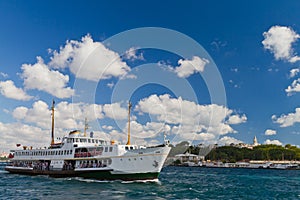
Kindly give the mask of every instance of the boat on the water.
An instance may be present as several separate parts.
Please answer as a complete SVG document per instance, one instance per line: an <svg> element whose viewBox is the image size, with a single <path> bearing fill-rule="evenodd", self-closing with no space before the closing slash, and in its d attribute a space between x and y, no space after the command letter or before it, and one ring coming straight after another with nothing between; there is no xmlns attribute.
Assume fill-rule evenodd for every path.
<svg viewBox="0 0 300 200"><path fill-rule="evenodd" d="M16 150L12 150L10 162L5 168L6 172L30 175L47 175L53 177L78 177L102 180L150 180L157 179L171 148L168 141L165 140L164 144L158 146L150 147L134 145L130 144L130 125L128 128L128 139L127 144L119 144L114 141L106 141L100 138L94 138L92 132L88 137L86 133L87 125L85 126L84 133L76 130L69 133L68 136L63 137L60 143L54 143L54 100L52 106L52 126L51 143L48 148L42 148L34 149L30 147L23 146L23 149ZM130 122L130 105L129 107L128 120Z"/></svg>

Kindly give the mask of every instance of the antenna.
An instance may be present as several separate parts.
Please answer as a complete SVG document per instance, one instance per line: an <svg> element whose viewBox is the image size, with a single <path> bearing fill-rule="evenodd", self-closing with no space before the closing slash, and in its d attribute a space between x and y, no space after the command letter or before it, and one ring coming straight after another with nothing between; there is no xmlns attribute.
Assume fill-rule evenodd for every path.
<svg viewBox="0 0 300 200"><path fill-rule="evenodd" d="M128 107L128 140L126 145L130 145L130 117L131 109L132 105L130 101L129 100Z"/></svg>
<svg viewBox="0 0 300 200"><path fill-rule="evenodd" d="M51 137L51 145L54 145L54 110L55 102L53 98L51 110L52 112L52 122Z"/></svg>

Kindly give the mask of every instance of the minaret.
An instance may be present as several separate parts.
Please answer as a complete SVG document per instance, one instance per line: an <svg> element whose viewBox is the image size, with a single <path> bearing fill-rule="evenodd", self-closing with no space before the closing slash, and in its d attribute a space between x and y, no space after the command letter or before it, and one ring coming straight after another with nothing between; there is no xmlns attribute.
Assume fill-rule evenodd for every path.
<svg viewBox="0 0 300 200"><path fill-rule="evenodd" d="M253 141L253 146L258 146L259 144L255 135Z"/></svg>

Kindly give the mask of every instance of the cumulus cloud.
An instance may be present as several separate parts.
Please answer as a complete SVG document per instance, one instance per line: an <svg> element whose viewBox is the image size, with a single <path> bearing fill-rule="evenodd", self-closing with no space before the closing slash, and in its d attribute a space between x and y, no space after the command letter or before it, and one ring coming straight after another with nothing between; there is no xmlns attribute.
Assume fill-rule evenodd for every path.
<svg viewBox="0 0 300 200"><path fill-rule="evenodd" d="M289 85L287 89L285 89L285 91L287 94L289 96L296 92L300 92L300 78L299 78L295 80L294 80L290 86Z"/></svg>
<svg viewBox="0 0 300 200"><path fill-rule="evenodd" d="M267 129L265 132L265 135L269 135L268 136L272 135L276 135L277 131L276 133L276 130Z"/></svg>
<svg viewBox="0 0 300 200"><path fill-rule="evenodd" d="M296 76L300 71L300 69L298 68L294 68L296 69L292 69L291 68L289 77L292 78Z"/></svg>
<svg viewBox="0 0 300 200"><path fill-rule="evenodd" d="M300 122L300 108L296 108L294 113L290 113L286 115L284 114L283 114L279 117L278 117L275 115L272 116L272 119L274 123L280 124L280 127L288 127Z"/></svg>
<svg viewBox="0 0 300 200"><path fill-rule="evenodd" d="M174 70L178 77L182 78L186 78L195 73L199 72L203 72L206 65L207 64L209 63L209 60L203 58L203 59L197 56L192 56L194 57L190 60L186 60L180 59L178 62L178 66Z"/></svg>
<svg viewBox="0 0 300 200"><path fill-rule="evenodd" d="M269 145L267 144L272 144L282 146L282 142L281 142L278 140L270 140L268 139L263 143L265 144Z"/></svg>
<svg viewBox="0 0 300 200"><path fill-rule="evenodd" d="M11 149L15 149L16 148L15 144L19 143L26 146L32 146L35 148L48 146L50 141L50 137L49 130L44 130L38 127L33 126L19 123L4 123L0 122L0 130L1 136L0 145L2 149L7 151Z"/></svg>
<svg viewBox="0 0 300 200"><path fill-rule="evenodd" d="M32 99L33 97L27 94L23 89L19 88L16 87L13 81L9 80L5 81L0 81L0 93L4 96L8 98L25 101Z"/></svg>
<svg viewBox="0 0 300 200"><path fill-rule="evenodd" d="M243 142L243 141L237 139L232 137L227 136L223 136L225 137L220 138L218 142L218 144L223 145L229 145L233 143L234 144L244 143Z"/></svg>
<svg viewBox="0 0 300 200"><path fill-rule="evenodd" d="M170 130L170 126L166 124L159 122L148 122L144 125L134 120L130 122L131 134L132 137L136 139L137 138L141 139L150 138L156 137L158 134L169 131ZM124 127L123 132L127 133L128 124L127 122L125 129Z"/></svg>
<svg viewBox="0 0 300 200"><path fill-rule="evenodd" d="M36 89L42 91L44 91L56 97L61 98L68 98L74 95L74 90L69 87L67 87L67 85L69 81L69 77L68 75L64 75L58 71L50 70L41 57L37 57L37 61L38 62L33 65L29 64L23 64L21 68L23 71L21 75L21 76L24 80L24 87L27 89Z"/></svg>
<svg viewBox="0 0 300 200"><path fill-rule="evenodd" d="M233 115L229 116L228 123L229 124L238 124L243 123L247 121L247 118L245 114L241 116L237 115Z"/></svg>
<svg viewBox="0 0 300 200"><path fill-rule="evenodd" d="M195 102L184 100L181 97L177 98L172 98L166 94L161 96L152 95L147 98L140 100L136 106L135 110L143 114L148 114L153 115L152 119L158 121L156 122L165 123L171 126L171 132L175 134L184 139L192 139L211 140L215 139L221 135L237 132L230 126L230 123L234 124L238 124L246 121L246 115L241 116L233 114L234 112L226 107L213 104L209 105L200 105L195 103Z"/></svg>
<svg viewBox="0 0 300 200"><path fill-rule="evenodd" d="M113 77L121 77L125 75L130 71L130 67L126 63L122 61L119 54L111 50L106 47L100 42L95 42L90 35L85 35L87 36L82 37L81 41L77 41L73 40L67 41L64 47L60 47L60 51L53 51L53 55L49 64L52 67L56 69L63 69L69 67L70 71L78 78L94 81L98 81L102 79L107 79Z"/></svg>
<svg viewBox="0 0 300 200"><path fill-rule="evenodd" d="M292 44L296 42L300 36L294 30L289 27L281 26L272 26L268 31L263 33L264 38L265 38L262 42L263 45L265 49L270 50L274 55L276 60L286 60L289 62L293 63L300 60L300 57L294 54L294 51L292 47Z"/></svg>
<svg viewBox="0 0 300 200"><path fill-rule="evenodd" d="M143 54L141 52L139 55L136 47L132 47L126 51L123 57L128 60L144 60Z"/></svg>
<svg viewBox="0 0 300 200"><path fill-rule="evenodd" d="M120 103L114 103L110 104L107 104L103 105L103 111L105 114L105 116L113 119L126 119L127 117L127 113L128 115L127 109L123 108Z"/></svg>
<svg viewBox="0 0 300 200"><path fill-rule="evenodd" d="M55 127L59 129L69 129L67 130L77 129L83 127L83 122L86 117L89 121L93 121L99 119L107 118L118 119L127 119L127 112L126 108L122 108L119 103L101 105L97 104L74 103L70 103L63 101L56 105L55 110ZM22 106L15 108L12 114L14 118L22 122L29 123L33 124L37 126L45 129L49 129L50 125L51 113L51 109L46 102L40 100L33 103L32 108L29 108Z"/></svg>

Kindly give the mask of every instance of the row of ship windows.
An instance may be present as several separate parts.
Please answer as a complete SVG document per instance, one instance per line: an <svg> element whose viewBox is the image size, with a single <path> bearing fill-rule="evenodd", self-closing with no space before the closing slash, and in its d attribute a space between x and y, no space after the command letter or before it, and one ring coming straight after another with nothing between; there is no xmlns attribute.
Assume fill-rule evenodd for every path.
<svg viewBox="0 0 300 200"><path fill-rule="evenodd" d="M33 151L19 152L15 152L16 156L39 156L56 155L68 155L72 154L72 150L61 150L57 151Z"/></svg>
<svg viewBox="0 0 300 200"><path fill-rule="evenodd" d="M74 142L89 143L104 144L104 141L103 140L93 139L77 138L67 138L67 143L76 143Z"/></svg>

